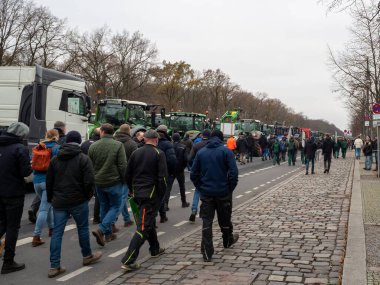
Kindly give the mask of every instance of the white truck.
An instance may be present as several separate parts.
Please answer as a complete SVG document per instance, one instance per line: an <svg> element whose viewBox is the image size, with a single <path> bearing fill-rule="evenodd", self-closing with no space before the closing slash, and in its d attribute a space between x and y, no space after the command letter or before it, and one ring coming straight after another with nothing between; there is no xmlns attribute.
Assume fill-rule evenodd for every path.
<svg viewBox="0 0 380 285"><path fill-rule="evenodd" d="M33 146L43 138L47 130L53 128L54 123L57 121L65 122L67 131L75 130L81 133L83 139L87 139L88 125L88 117L91 107L91 99L86 93L85 80L72 75L49 69L37 65L33 67L16 66L6 66L0 67L0 130L5 129L13 122L19 121L24 123L29 126L30 130L28 141L29 146Z"/></svg>

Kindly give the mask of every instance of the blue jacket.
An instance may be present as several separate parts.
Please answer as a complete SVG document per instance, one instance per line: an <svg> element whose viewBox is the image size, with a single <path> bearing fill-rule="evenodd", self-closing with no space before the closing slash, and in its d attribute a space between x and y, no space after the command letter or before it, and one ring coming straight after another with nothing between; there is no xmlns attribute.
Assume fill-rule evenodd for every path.
<svg viewBox="0 0 380 285"><path fill-rule="evenodd" d="M238 170L235 157L232 151L225 147L220 139L216 137L212 137L208 141L207 145L198 152L195 157L191 171L190 177L196 188L205 196L218 197L222 197L227 195L233 191L236 187L238 182Z"/></svg>
<svg viewBox="0 0 380 285"><path fill-rule="evenodd" d="M46 180L47 170L46 172L38 171L33 171L33 183L36 184L46 182ZM54 141L45 141L44 144L45 144L47 148L52 148L52 153L51 158L53 158L57 153L60 146L58 142Z"/></svg>
<svg viewBox="0 0 380 285"><path fill-rule="evenodd" d="M28 149L22 144L22 140L18 137L4 131L0 137L0 198L21 197L25 195L24 177L29 176L32 172Z"/></svg>
<svg viewBox="0 0 380 285"><path fill-rule="evenodd" d="M161 136L161 137L159 140L157 147L162 151L165 153L167 165L168 174L170 175L174 175L175 171L176 163L176 156L175 151L173 145L165 136Z"/></svg>

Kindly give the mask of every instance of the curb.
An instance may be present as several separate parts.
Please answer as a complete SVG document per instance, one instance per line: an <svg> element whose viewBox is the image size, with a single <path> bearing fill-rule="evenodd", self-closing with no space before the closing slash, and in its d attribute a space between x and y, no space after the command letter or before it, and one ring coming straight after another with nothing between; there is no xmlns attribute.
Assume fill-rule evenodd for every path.
<svg viewBox="0 0 380 285"><path fill-rule="evenodd" d="M366 253L365 238L363 216L363 210L360 177L360 165L359 161L355 160L355 164L351 200L348 228L347 240L346 255L344 261L342 284L345 285L367 285L366 259Z"/></svg>
<svg viewBox="0 0 380 285"><path fill-rule="evenodd" d="M242 203L232 209L233 213L240 209L248 204L260 199L281 188L285 184L294 179L302 174L302 172L295 172L294 175L283 181L277 185L272 187L261 193ZM121 271L120 270L110 275L105 279L94 284L95 285L106 285L116 279L128 273L129 272ZM180 237L171 241L170 244L171 246L176 244L182 240L195 233L201 231L202 227L201 225L194 228L196 229L191 230ZM151 258L150 254L139 259L139 264L142 264ZM302 170L302 168L297 168L297 170ZM165 243L164 247L167 245Z"/></svg>

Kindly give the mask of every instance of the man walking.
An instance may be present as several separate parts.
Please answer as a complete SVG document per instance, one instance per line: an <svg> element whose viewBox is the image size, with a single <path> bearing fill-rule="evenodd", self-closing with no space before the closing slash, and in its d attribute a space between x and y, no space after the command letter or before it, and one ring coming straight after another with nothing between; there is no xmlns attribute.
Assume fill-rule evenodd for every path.
<svg viewBox="0 0 380 285"><path fill-rule="evenodd" d="M227 248L231 247L239 238L239 234L233 234L233 226L231 221L232 205L232 193L237 185L238 181L238 170L233 152L223 146L223 133L218 130L214 130L208 143L203 149L198 152L195 158L191 173L191 179L194 184L201 194L201 215L203 222L202 233L201 252L205 262L211 262L214 251L212 236L212 226L215 214L217 211L218 222L222 232L223 242L223 246Z"/></svg>
<svg viewBox="0 0 380 285"><path fill-rule="evenodd" d="M211 133L210 129L205 129L202 133L202 140L194 145L194 146L190 154L190 161L191 165L192 165L196 155L200 149L201 150L204 146L205 147L210 137ZM195 218L197 214L198 210L198 206L200 197L200 193L198 189L195 189L191 208L192 212L189 218L189 221L194 222L195 222ZM232 137L235 144L236 145L235 139ZM235 149L231 149L232 153Z"/></svg>
<svg viewBox="0 0 380 285"><path fill-rule="evenodd" d="M122 260L122 269L128 271L132 271L141 267L136 262L139 254L139 250L147 239L149 243L151 256L156 257L164 253L164 249L160 248L155 227L155 219L162 200L166 192L167 167L165 154L156 147L158 143L159 137L158 133L151 129L145 133L144 137L145 145L137 150L132 154L128 164L126 174L128 186L139 208L139 214L136 222L137 228L126 253Z"/></svg>
<svg viewBox="0 0 380 285"><path fill-rule="evenodd" d="M123 144L113 139L113 127L109 124L103 124L100 129L100 135L101 139L90 146L89 152L89 156L93 164L95 173L95 181L97 194L99 199L101 222L98 229L92 232L95 237L98 244L104 247L105 243L116 239L116 235L112 231L112 225L116 219L116 215L119 210L121 203L125 171L127 162Z"/></svg>
<svg viewBox="0 0 380 285"><path fill-rule="evenodd" d="M314 169L315 159L315 155L317 148L317 146L314 140L314 137L310 137L306 143L305 146L305 155L306 161L305 159L306 171L306 175L308 175L309 165L311 161L311 174L315 174Z"/></svg>
<svg viewBox="0 0 380 285"><path fill-rule="evenodd" d="M277 164L280 165L280 142L276 139L275 139L271 147L271 148L273 155L273 159L272 157L273 163L274 166L277 162Z"/></svg>
<svg viewBox="0 0 380 285"><path fill-rule="evenodd" d="M115 139L120 142L123 143L125 150L127 162L129 161L130 157L132 154L137 148L137 143L131 138L130 133L130 127L128 124L124 124L120 126L119 131L115 136ZM130 219L130 215L128 211L127 201L129 189L126 183L124 183L123 186L122 201L121 206L118 213L117 214L117 218L119 215L121 211L124 221L124 227L128 227L134 224L132 220ZM113 226L114 231L117 230L116 226Z"/></svg>
<svg viewBox="0 0 380 285"><path fill-rule="evenodd" d="M354 143L355 151L355 156L357 160L360 160L361 151L363 147L363 140L362 140L360 135L355 139Z"/></svg>
<svg viewBox="0 0 380 285"><path fill-rule="evenodd" d="M21 270L25 268L25 264L21 263L16 263L14 260L16 244L18 236L23 209L25 196L24 177L29 176L32 172L28 149L23 145L22 140L28 136L29 132L29 127L19 121L11 124L7 130L0 137L0 194L0 240L6 233L5 242L5 247L4 262L1 270L1 274L5 274Z"/></svg>
<svg viewBox="0 0 380 285"><path fill-rule="evenodd" d="M46 181L47 201L52 204L54 211L54 228L50 246L50 259L51 267L48 273L48 277L52 278L65 272L65 268L60 265L62 239L67 221L71 215L77 225L78 236L83 258L83 265L89 265L99 260L103 256L101 252L92 253L89 235L89 211L88 202L92 198L95 188L94 173L91 161L87 155L83 154L80 147L81 139L81 135L76 131L72 131L67 134L66 141L59 150L57 156L53 158L48 169Z"/></svg>
<svg viewBox="0 0 380 285"><path fill-rule="evenodd" d="M334 143L329 134L326 134L325 140L323 141L322 148L322 153L324 156L324 169L325 167L324 173L326 173L328 174L330 169L332 156L333 155Z"/></svg>

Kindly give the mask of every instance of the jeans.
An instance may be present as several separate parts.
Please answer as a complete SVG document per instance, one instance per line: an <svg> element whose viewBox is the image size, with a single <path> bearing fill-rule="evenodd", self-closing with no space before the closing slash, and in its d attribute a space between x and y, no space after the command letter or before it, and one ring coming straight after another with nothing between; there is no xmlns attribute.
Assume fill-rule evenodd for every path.
<svg viewBox="0 0 380 285"><path fill-rule="evenodd" d="M306 173L308 173L309 165L311 161L311 172L314 173L315 158L314 160L314 158L308 159L307 157L305 161L306 169Z"/></svg>
<svg viewBox="0 0 380 285"><path fill-rule="evenodd" d="M100 205L100 213L101 223L99 224L99 228L104 235L108 236L112 234L112 225L116 219L116 216L120 208L122 198L123 184L118 184L113 186L105 188L96 187L96 189Z"/></svg>
<svg viewBox="0 0 380 285"><path fill-rule="evenodd" d="M20 197L6 198L0 198L0 239L6 234L5 240L5 244L4 263L12 263L14 259L15 253L16 244L18 237L21 219L23 211L24 201L24 196Z"/></svg>
<svg viewBox="0 0 380 285"><path fill-rule="evenodd" d="M99 222L101 221L100 216L100 205L97 193L95 190L94 195L95 200L94 203L94 210L93 215L94 217L92 218L96 221L100 221Z"/></svg>
<svg viewBox="0 0 380 285"><path fill-rule="evenodd" d="M53 229L54 227L54 221L53 212L51 204L47 202L46 184L47 183L44 182L40 183L34 184L35 191L38 196L39 196L41 201L38 214L34 231L34 236L41 236L42 230L44 226L45 223L47 222L49 229Z"/></svg>
<svg viewBox="0 0 380 285"><path fill-rule="evenodd" d="M196 189L195 188L192 204L192 208L191 206L192 213L196 214L198 211L198 207L200 196L200 192Z"/></svg>
<svg viewBox="0 0 380 285"><path fill-rule="evenodd" d="M62 239L67 221L71 215L76 223L80 247L81 247L82 256L87 257L92 255L90 244L89 229L89 210L88 203L87 201L79 205L69 208L59 208L61 209L53 208L54 218L54 223L55 225L51 239L50 248L50 258L51 268L56 268L60 267L61 251Z"/></svg>
<svg viewBox="0 0 380 285"><path fill-rule="evenodd" d="M371 170L372 166L372 155L368 155L370 156L365 156L365 169L367 170Z"/></svg>
<svg viewBox="0 0 380 285"><path fill-rule="evenodd" d="M150 247L149 249L152 256L158 254L160 248L155 227L155 219L157 215L158 208L160 207L161 202L159 198L153 200L149 199L143 199L135 198L135 200L138 205L140 214L139 218L136 222L137 229L131 241L127 251L125 255L122 259L122 263L127 265L135 263L139 254L139 250L146 240L148 240Z"/></svg>
<svg viewBox="0 0 380 285"><path fill-rule="evenodd" d="M263 148L262 151L262 160L267 159L268 155L268 148Z"/></svg>
<svg viewBox="0 0 380 285"><path fill-rule="evenodd" d="M360 159L361 149L362 148L355 148L355 155L356 159Z"/></svg>
<svg viewBox="0 0 380 285"><path fill-rule="evenodd" d="M120 214L121 213L125 222L129 222L130 220L130 215L128 211L128 205L127 201L128 195L129 190L127 185L125 184L123 184L123 188L121 204L119 210L116 215L116 220Z"/></svg>

